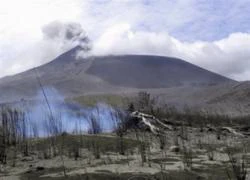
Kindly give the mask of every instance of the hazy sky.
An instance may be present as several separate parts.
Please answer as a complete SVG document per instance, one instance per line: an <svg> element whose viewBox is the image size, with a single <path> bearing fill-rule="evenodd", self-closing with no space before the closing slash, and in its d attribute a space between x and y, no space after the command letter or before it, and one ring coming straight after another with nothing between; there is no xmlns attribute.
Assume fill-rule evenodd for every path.
<svg viewBox="0 0 250 180"><path fill-rule="evenodd" d="M250 0L0 0L0 77L20 72L49 61L76 45L87 34L93 42L93 50L91 54L95 55L118 54L150 54L179 57L197 65L238 80L250 80Z"/></svg>

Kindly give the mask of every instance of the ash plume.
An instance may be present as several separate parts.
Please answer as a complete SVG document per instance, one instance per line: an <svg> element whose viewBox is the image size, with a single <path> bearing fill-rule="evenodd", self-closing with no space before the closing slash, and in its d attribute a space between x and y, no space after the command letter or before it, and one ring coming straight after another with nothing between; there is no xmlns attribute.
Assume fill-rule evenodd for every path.
<svg viewBox="0 0 250 180"><path fill-rule="evenodd" d="M57 47L54 48L60 48L60 51L64 52L73 48L77 46L82 48L77 52L76 56L77 58L85 56L91 49L90 39L85 31L79 23L71 22L64 23L59 21L53 21L42 28L43 35L45 40L49 42L53 45Z"/></svg>

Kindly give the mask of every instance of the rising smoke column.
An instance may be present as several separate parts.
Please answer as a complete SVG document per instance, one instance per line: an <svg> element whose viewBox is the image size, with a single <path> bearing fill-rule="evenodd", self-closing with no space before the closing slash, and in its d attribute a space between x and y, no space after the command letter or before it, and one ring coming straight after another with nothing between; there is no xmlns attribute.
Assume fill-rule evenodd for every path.
<svg viewBox="0 0 250 180"><path fill-rule="evenodd" d="M87 56L91 49L91 45L90 40L87 34L82 27L81 24L73 22L63 23L59 21L53 21L42 28L43 36L44 34L44 39L49 42L54 49L58 49L61 53L69 50L76 46L81 47L81 50L75 55L78 57L83 57Z"/></svg>

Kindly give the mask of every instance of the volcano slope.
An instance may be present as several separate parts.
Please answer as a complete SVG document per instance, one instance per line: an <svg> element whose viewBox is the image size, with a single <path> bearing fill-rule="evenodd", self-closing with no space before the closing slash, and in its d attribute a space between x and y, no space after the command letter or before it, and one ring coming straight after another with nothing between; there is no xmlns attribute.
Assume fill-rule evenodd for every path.
<svg viewBox="0 0 250 180"><path fill-rule="evenodd" d="M205 88L217 85L226 84L234 84L235 81L204 69L179 59L168 57L155 56L137 55L105 56L81 58L77 55L81 48L77 47L66 52L48 63L13 76L8 76L0 79L0 102L18 101L21 99L31 99L35 97L40 88L37 78L37 75L44 87L53 87L56 89L66 97L78 96L86 94L111 94L116 93L116 94L137 92L143 90L150 91L151 89L156 92L167 93L170 87L176 89L185 87L186 92L193 92L192 88L195 87L200 89L201 87Z"/></svg>
<svg viewBox="0 0 250 180"><path fill-rule="evenodd" d="M35 99L41 88L38 82L38 76L43 87L54 87L64 98L69 98L92 95L119 95L131 97L141 91L146 91L159 98L165 104L170 104L179 107L189 106L197 109L206 109L210 111L218 111L215 113L236 115L243 114L249 114L249 103L250 97L248 96L250 87L249 82L238 82L194 65L180 59L169 57L142 55L97 56L83 57L78 56L78 52L82 50L78 47L75 47L46 64L12 76L8 76L0 79L0 103L13 102L17 102L23 99Z"/></svg>

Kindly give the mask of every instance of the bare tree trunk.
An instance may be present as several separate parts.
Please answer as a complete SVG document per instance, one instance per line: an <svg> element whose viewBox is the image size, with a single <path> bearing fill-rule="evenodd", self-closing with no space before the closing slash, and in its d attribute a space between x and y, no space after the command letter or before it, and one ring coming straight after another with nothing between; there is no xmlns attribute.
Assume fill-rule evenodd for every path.
<svg viewBox="0 0 250 180"><path fill-rule="evenodd" d="M1 142L2 144L0 148L1 148L0 161L4 164L8 163L6 161L7 157L6 159L6 148L7 144L6 146L7 129L7 116L5 111L2 107L1 116L2 114L2 137L1 135L2 139Z"/></svg>
<svg viewBox="0 0 250 180"><path fill-rule="evenodd" d="M64 143L65 139L64 135L62 135L61 150L60 149L61 154L60 152L60 156L62 163L63 171L65 178L67 176L66 171L65 163L64 160L64 156L63 158L64 154Z"/></svg>

